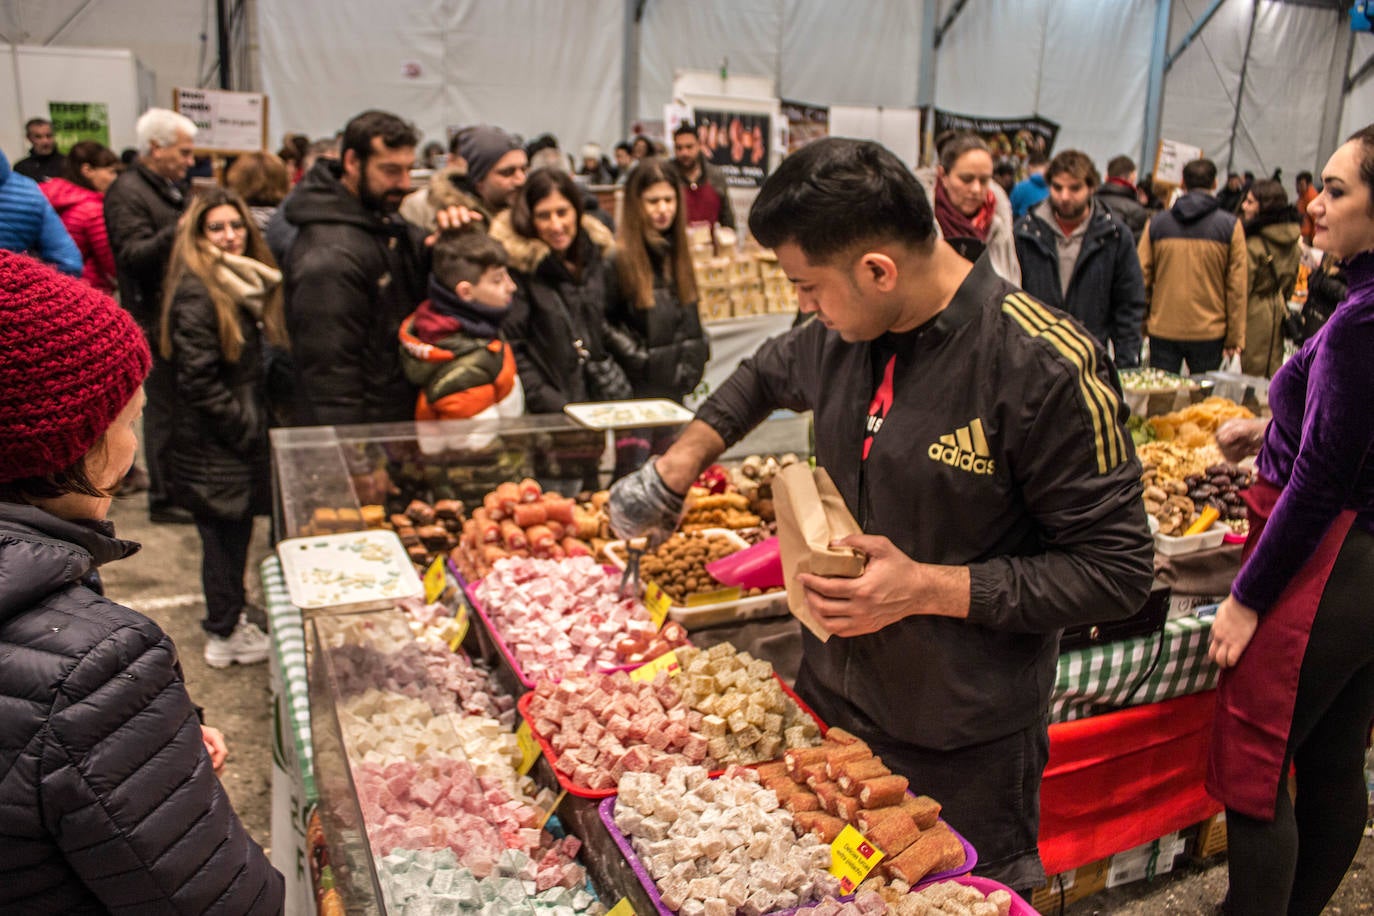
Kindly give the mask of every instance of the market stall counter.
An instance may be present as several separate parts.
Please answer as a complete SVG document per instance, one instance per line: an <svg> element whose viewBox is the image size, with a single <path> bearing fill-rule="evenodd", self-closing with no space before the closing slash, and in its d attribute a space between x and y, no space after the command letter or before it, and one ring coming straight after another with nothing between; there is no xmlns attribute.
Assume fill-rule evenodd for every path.
<svg viewBox="0 0 1374 916"><path fill-rule="evenodd" d="M411 602L409 624L412 638L439 625L434 607L447 606L443 654L471 660L491 685L482 692L514 702L533 682L520 674L518 652L500 650L505 626L474 614L463 586L476 586L455 570L463 560L497 555L472 549L474 510L501 505L498 490L507 486L527 495L511 498L545 507L545 525L552 513L577 521L573 506L595 510L589 491L607 484L613 457L605 432L585 429L562 417L532 417L486 424L395 424L379 427L280 430L273 433L278 532L309 538L367 529L394 532L417 571L438 575L437 603ZM313 853L305 841L308 812L317 805L330 838L330 884L377 907L357 912L400 912L386 907L387 881L417 864L400 835L378 846L373 835L406 819L405 812L385 809L400 794L387 781L422 779L423 772L386 772L400 761L367 746L372 740L357 725L367 717L353 707L359 693L340 672L346 644L370 649L381 631L395 634L390 655L407 651L394 622L364 626L365 614L310 609L305 622L286 594L280 560L271 557L262 567L274 640L273 680L278 726L278 753L274 755L274 861L295 885L290 912L308 912L320 888L310 886ZM1168 699L1209 689L1212 675L1205 658L1207 623L1184 617L1169 622L1160 633L1062 654L1053 705L1055 722L1111 722L1102 712L1138 703L1151 710ZM554 803L560 777L546 755L530 759L532 783L515 778L532 808L558 814L554 822L585 845L567 853L608 906L625 896L638 912L652 912L641 882L614 844L594 800L568 795ZM785 616L691 628L690 642L701 651L729 643L749 658L766 661L789 684L801 654L798 624ZM738 465L749 454L809 454L809 419L779 416L725 458ZM1052 768L1077 769L1059 747L1082 753L1095 738L1059 741L1052 730ZM525 825L527 853L553 850L560 839ZM437 868L467 884L462 862L439 863L422 856L431 878ZM367 715L391 716L391 727L399 727L393 703L374 702ZM1056 797L1047 777L1046 824L1057 825ZM1072 839L1062 862L1101 847ZM598 549L607 531L586 540ZM498 537L513 533L497 524Z"/></svg>

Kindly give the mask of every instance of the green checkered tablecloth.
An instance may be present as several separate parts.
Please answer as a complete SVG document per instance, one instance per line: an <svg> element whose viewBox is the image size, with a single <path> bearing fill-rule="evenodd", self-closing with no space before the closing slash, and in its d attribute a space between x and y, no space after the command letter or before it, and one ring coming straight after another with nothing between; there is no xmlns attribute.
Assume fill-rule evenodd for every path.
<svg viewBox="0 0 1374 916"><path fill-rule="evenodd" d="M307 803L313 804L318 800L313 775L313 760L305 637L302 614L290 601L278 557L272 555L263 561L260 570L265 602L274 648L274 675L280 674L280 685L273 684L282 694L277 704L276 739L274 754L278 765L287 768L294 763L300 769Z"/></svg>
<svg viewBox="0 0 1374 916"><path fill-rule="evenodd" d="M1217 670L1205 656L1211 621L1189 616L1167 621L1162 636L1154 634L1063 653L1059 660L1057 677L1051 699L1050 722L1072 721L1129 705L1147 704L1211 689L1216 686ZM284 703L279 704L278 740L284 744L289 735L304 781L306 797L312 804L317 798L314 784L304 629L300 610L290 603L278 559L274 555L262 562L261 573L275 651L275 662L281 672Z"/></svg>
<svg viewBox="0 0 1374 916"><path fill-rule="evenodd" d="M1218 671L1206 655L1212 621L1183 617L1166 622L1163 632L1060 654L1056 683L1051 698L1050 722L1063 722L1087 717L1127 705L1140 705L1205 691L1216 686Z"/></svg>

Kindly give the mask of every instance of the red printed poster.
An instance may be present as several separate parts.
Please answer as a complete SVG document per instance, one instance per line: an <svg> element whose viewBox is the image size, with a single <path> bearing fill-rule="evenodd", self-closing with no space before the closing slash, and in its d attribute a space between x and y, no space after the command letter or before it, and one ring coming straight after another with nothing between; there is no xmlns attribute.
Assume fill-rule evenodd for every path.
<svg viewBox="0 0 1374 916"><path fill-rule="evenodd" d="M731 112L696 108L695 113L698 138L709 161L722 169L731 187L760 187L768 172L768 146L772 119L768 114Z"/></svg>

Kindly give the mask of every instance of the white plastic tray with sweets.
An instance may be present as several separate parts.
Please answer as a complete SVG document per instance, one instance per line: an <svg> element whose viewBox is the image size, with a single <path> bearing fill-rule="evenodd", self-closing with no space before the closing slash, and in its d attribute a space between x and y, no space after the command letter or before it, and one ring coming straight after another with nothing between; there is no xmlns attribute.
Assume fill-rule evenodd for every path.
<svg viewBox="0 0 1374 916"><path fill-rule="evenodd" d="M1178 556L1218 547L1223 543L1226 534L1230 529L1224 522L1218 521L1209 529L1200 533L1191 535L1170 536L1159 533L1159 521L1152 516L1147 516L1154 540L1156 553L1166 556Z"/></svg>
<svg viewBox="0 0 1374 916"><path fill-rule="evenodd" d="M287 539L279 542L276 549L291 602L305 612L329 610L348 613L389 607L398 600L423 595L423 585L400 540L393 531L365 530Z"/></svg>
<svg viewBox="0 0 1374 916"><path fill-rule="evenodd" d="M789 613L786 592L779 590L750 597L739 595L739 589L723 590L732 591L739 596L715 600L693 601L685 605L670 604L668 618L681 624L689 630L751 619L785 616ZM623 539L604 544L603 551L610 563L623 570L626 565L626 548ZM708 528L695 533L722 536L742 550L750 545L731 529Z"/></svg>

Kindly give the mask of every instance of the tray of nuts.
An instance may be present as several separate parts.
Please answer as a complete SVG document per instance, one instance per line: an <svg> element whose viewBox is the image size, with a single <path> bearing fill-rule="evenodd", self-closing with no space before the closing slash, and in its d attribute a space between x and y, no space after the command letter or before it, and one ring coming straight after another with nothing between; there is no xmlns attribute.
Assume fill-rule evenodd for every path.
<svg viewBox="0 0 1374 916"><path fill-rule="evenodd" d="M692 532L679 532L642 558L640 571L645 583L655 583L670 600L668 617L680 623L689 630L729 622L763 617L786 616L788 612L785 590L779 589L764 592L723 587L705 571L706 564L749 547L748 542L729 529L711 528ZM611 541L604 546L603 552L612 564L623 569L626 562L624 541Z"/></svg>

